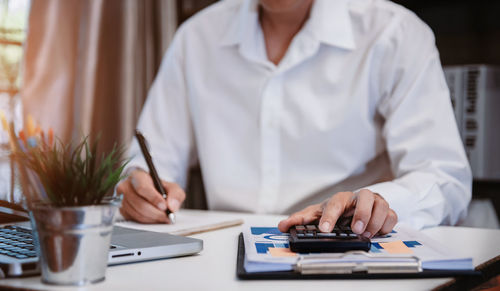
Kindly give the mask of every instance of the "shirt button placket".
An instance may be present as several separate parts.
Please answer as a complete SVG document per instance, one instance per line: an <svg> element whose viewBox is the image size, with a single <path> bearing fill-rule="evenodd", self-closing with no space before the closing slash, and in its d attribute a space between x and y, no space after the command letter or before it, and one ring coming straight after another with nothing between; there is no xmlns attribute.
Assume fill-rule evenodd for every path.
<svg viewBox="0 0 500 291"><path fill-rule="evenodd" d="M276 205L279 193L280 175L280 122L281 104L283 96L283 74L273 76L269 81L264 89L262 97L261 114L261 186L259 200L259 212L267 213L276 212Z"/></svg>

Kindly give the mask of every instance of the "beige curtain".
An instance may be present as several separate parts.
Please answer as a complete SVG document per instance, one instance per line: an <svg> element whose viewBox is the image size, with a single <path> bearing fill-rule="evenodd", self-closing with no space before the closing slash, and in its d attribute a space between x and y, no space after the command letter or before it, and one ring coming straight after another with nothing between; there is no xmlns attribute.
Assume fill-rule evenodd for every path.
<svg viewBox="0 0 500 291"><path fill-rule="evenodd" d="M100 146L102 151L109 151L115 142L128 144L131 138L142 106L165 51L176 29L176 0L32 0L23 71L23 84L21 92L25 113L29 113L45 128L52 127L58 137L65 142L89 133L93 136L101 134Z"/></svg>

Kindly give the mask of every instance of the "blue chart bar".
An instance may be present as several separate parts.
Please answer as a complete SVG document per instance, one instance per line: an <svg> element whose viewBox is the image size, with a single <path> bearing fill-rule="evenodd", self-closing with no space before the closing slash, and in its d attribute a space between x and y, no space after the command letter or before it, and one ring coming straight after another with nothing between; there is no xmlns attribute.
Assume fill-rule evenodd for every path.
<svg viewBox="0 0 500 291"><path fill-rule="evenodd" d="M370 251L374 253L380 253L383 248L379 243L373 243L372 242ZM416 246L423 245L417 241L403 241L404 244L409 248L415 248Z"/></svg>
<svg viewBox="0 0 500 291"><path fill-rule="evenodd" d="M375 253L381 253L381 250L376 246L375 245L375 244L379 246L381 248L378 244L379 243L372 243L370 250L370 252Z"/></svg>
<svg viewBox="0 0 500 291"><path fill-rule="evenodd" d="M422 244L417 241L403 241L403 242L407 247L412 248L418 245L420 245Z"/></svg>
<svg viewBox="0 0 500 291"><path fill-rule="evenodd" d="M282 233L275 227L251 227L251 232L253 235L270 234L276 234L281 235Z"/></svg>
<svg viewBox="0 0 500 291"><path fill-rule="evenodd" d="M255 243L256 249L257 249L257 253L262 254L266 254L268 250L268 248L273 247L275 246L271 243Z"/></svg>
<svg viewBox="0 0 500 291"><path fill-rule="evenodd" d="M289 247L288 243L276 243L275 242L274 247L279 248L287 248Z"/></svg>

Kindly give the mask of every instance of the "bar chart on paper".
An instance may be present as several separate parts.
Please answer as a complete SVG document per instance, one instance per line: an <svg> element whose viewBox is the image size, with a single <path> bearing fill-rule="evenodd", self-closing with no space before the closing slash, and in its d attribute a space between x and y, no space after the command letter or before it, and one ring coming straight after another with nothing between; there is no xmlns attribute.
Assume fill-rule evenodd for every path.
<svg viewBox="0 0 500 291"><path fill-rule="evenodd" d="M419 232L408 227L400 226L395 228L391 233L378 237L372 238L372 245L369 252L370 260L387 261L399 259L403 256L414 257L419 258L424 269L473 270L472 258L462 258L458 257L452 253L445 247ZM266 227L244 226L244 238L246 254L245 261L245 269L249 272L276 271L285 271L292 270L300 255L290 251L288 243L288 233L281 233L276 227ZM351 260L347 256L341 260Z"/></svg>

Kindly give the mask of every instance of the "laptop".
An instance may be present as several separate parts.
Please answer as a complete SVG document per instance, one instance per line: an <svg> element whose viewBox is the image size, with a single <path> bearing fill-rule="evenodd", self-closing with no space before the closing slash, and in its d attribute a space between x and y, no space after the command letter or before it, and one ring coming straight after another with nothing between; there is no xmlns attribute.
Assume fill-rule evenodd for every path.
<svg viewBox="0 0 500 291"><path fill-rule="evenodd" d="M145 261L190 255L198 253L203 249L203 241L198 239L167 234L126 228L114 226L111 241L110 250L108 256L108 265L113 265ZM39 262L33 240L28 213L19 205L0 200L0 222L11 221L15 221L15 223L4 223L0 224L0 278L35 275L40 273Z"/></svg>

